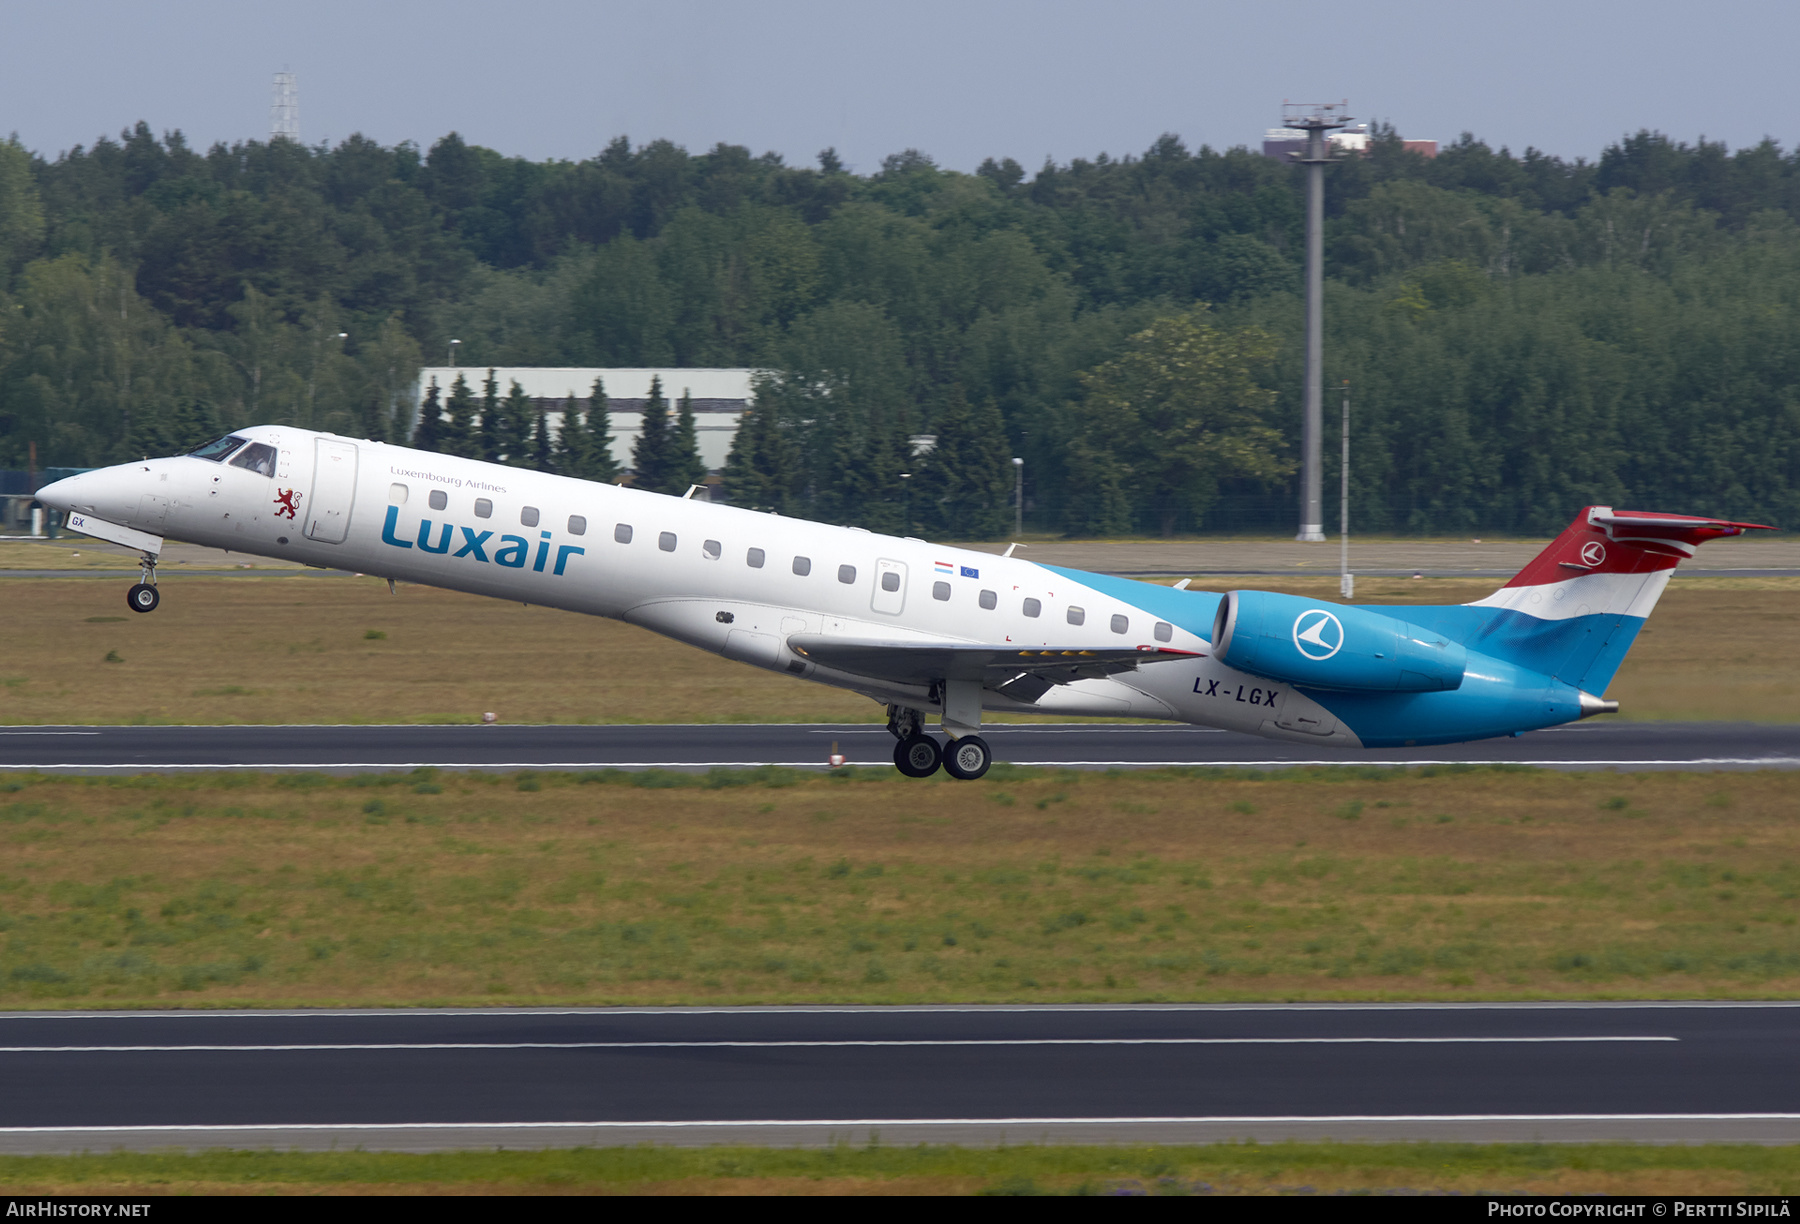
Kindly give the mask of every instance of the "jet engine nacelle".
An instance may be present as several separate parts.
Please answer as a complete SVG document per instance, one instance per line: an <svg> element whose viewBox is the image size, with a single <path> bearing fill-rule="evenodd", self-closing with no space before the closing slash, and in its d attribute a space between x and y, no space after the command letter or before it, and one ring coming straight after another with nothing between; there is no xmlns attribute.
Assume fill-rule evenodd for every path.
<svg viewBox="0 0 1800 1224"><path fill-rule="evenodd" d="M1456 690L1463 682L1467 653L1462 645L1402 620L1357 607L1323 604L1298 596L1259 591L1236 591L1225 594L1216 613L1213 635L1214 656L1236 669L1302 686L1349 691L1422 692Z"/></svg>

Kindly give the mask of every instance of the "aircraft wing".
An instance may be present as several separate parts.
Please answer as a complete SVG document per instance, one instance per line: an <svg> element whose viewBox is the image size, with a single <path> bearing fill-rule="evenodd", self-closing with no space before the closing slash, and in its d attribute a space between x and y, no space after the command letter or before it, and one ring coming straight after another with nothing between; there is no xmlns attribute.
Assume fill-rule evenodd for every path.
<svg viewBox="0 0 1800 1224"><path fill-rule="evenodd" d="M895 683L926 684L949 679L982 681L986 687L1032 702L1051 686L1132 670L1145 663L1198 657L1200 652L1150 646L1107 648L1028 648L1013 644L901 641L853 638L816 634L796 634L786 640L795 653L828 667Z"/></svg>

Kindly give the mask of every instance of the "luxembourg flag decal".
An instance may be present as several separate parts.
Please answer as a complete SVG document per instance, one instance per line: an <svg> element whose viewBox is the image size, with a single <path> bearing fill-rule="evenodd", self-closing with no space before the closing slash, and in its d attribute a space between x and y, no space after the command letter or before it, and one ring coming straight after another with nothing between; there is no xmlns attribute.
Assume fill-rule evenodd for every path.
<svg viewBox="0 0 1800 1224"><path fill-rule="evenodd" d="M939 560L935 562L935 568L936 572L944 574L954 575L956 566L952 563Z"/></svg>

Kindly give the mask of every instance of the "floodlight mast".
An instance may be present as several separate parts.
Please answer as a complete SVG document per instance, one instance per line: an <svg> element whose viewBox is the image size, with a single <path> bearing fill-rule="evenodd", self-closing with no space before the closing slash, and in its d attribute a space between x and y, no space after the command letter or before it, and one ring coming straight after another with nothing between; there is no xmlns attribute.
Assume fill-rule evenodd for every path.
<svg viewBox="0 0 1800 1224"><path fill-rule="evenodd" d="M1347 101L1327 104L1283 104L1283 126L1306 133L1306 154L1298 160L1307 168L1305 318L1306 322L1302 470L1299 541L1323 542L1321 435L1322 431L1322 298L1323 168L1331 161L1325 133L1348 125Z"/></svg>
<svg viewBox="0 0 1800 1224"><path fill-rule="evenodd" d="M300 136L298 95L296 74L285 70L275 74L271 109L270 140L284 138L297 142Z"/></svg>

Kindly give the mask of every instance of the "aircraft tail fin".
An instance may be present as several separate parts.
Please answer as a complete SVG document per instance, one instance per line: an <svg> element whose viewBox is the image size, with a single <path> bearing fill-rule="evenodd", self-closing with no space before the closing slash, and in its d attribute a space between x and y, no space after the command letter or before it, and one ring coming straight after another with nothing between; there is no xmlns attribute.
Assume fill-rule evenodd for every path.
<svg viewBox="0 0 1800 1224"><path fill-rule="evenodd" d="M1495 594L1468 606L1497 610L1467 646L1559 679L1586 693L1603 693L1680 562L1693 556L1701 543L1771 527L1711 518L1614 510L1607 506L1586 507L1550 545Z"/></svg>

